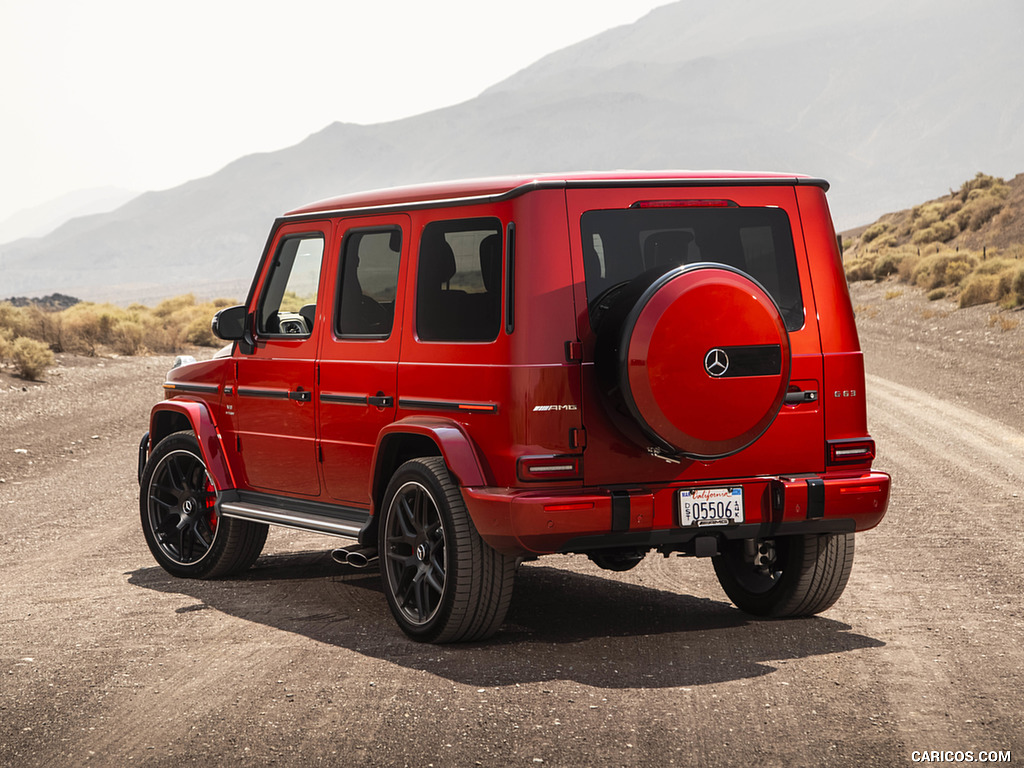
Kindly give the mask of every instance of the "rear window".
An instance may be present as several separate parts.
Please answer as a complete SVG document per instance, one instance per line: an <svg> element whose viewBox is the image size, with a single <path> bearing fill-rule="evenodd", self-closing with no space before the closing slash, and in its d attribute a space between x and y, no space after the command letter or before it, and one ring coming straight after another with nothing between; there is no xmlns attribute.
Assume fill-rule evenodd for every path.
<svg viewBox="0 0 1024 768"><path fill-rule="evenodd" d="M719 263L741 270L756 280L778 304L787 329L794 332L804 326L804 313L790 223L787 214L779 208L662 208L599 210L585 212L581 221L588 302L592 303L606 291L652 270L664 271L682 265L703 262Z"/></svg>

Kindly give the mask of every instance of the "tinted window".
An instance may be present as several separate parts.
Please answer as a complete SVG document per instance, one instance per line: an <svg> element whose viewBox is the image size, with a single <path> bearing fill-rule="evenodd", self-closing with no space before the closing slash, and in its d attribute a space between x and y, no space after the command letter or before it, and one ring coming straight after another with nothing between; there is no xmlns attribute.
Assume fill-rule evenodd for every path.
<svg viewBox="0 0 1024 768"><path fill-rule="evenodd" d="M257 323L258 332L266 334L309 335L313 327L323 249L323 236L317 233L288 237L280 243L269 277L260 300Z"/></svg>
<svg viewBox="0 0 1024 768"><path fill-rule="evenodd" d="M367 336L373 338L384 338L390 335L393 324L402 238L401 230L396 228L380 230L359 230L348 233L343 244L339 291L338 312L335 327L340 336Z"/></svg>
<svg viewBox="0 0 1024 768"><path fill-rule="evenodd" d="M711 262L732 266L748 274L764 287L780 307L787 329L796 330L804 325L804 314L790 224L786 213L780 209L731 207L727 208L680 208L589 211L581 217L588 302L592 302L606 290L651 270L664 270L684 264Z"/></svg>
<svg viewBox="0 0 1024 768"><path fill-rule="evenodd" d="M416 304L417 333L420 339L431 341L489 341L497 338L501 322L502 244L500 220L488 218L433 222L424 227L419 256Z"/></svg>

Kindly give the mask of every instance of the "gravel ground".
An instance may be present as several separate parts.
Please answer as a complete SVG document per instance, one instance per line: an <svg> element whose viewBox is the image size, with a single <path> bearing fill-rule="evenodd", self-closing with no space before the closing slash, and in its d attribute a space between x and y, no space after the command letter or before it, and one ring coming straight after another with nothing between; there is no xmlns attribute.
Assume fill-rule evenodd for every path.
<svg viewBox="0 0 1024 768"><path fill-rule="evenodd" d="M138 526L136 448L171 358L62 359L45 384L29 384L0 373L0 748L3 766L355 765L360 766L730 766L904 765L920 750L1002 751L1024 758L1022 710L1024 547L1024 387L1024 331L1021 313L994 313L991 307L960 311L890 282L853 287L868 370L869 423L880 448L877 466L895 477L890 513L878 529L858 537L857 562L844 598L821 618L780 622L752 620L729 605L707 561L651 556L627 574L601 571L582 557L550 557L521 568L508 623L491 643L454 647L423 646L404 639L390 618L375 571L351 571L329 560L330 540L272 528L264 556L244 578L207 582L172 579L153 563Z"/></svg>

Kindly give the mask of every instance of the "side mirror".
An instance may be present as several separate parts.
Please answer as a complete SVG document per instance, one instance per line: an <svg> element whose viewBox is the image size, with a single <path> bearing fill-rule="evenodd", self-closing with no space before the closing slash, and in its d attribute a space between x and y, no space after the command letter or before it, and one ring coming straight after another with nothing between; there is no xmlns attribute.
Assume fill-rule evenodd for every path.
<svg viewBox="0 0 1024 768"><path fill-rule="evenodd" d="M247 307L243 305L236 305L219 310L214 316L211 323L212 334L225 341L238 341L244 339L246 335Z"/></svg>

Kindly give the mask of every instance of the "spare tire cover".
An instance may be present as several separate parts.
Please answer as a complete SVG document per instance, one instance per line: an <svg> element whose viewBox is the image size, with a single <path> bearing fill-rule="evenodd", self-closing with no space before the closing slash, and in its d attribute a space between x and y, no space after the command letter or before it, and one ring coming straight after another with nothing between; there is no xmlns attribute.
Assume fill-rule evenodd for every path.
<svg viewBox="0 0 1024 768"><path fill-rule="evenodd" d="M613 366L610 389L646 438L664 452L700 459L722 458L742 450L757 440L770 426L780 410L789 385L791 361L790 339L780 312L772 297L751 276L725 265L704 263L678 267L653 278L637 278L639 289L623 291L620 300L632 305L609 313L613 328L599 332L598 348L611 332L613 354L605 360Z"/></svg>

